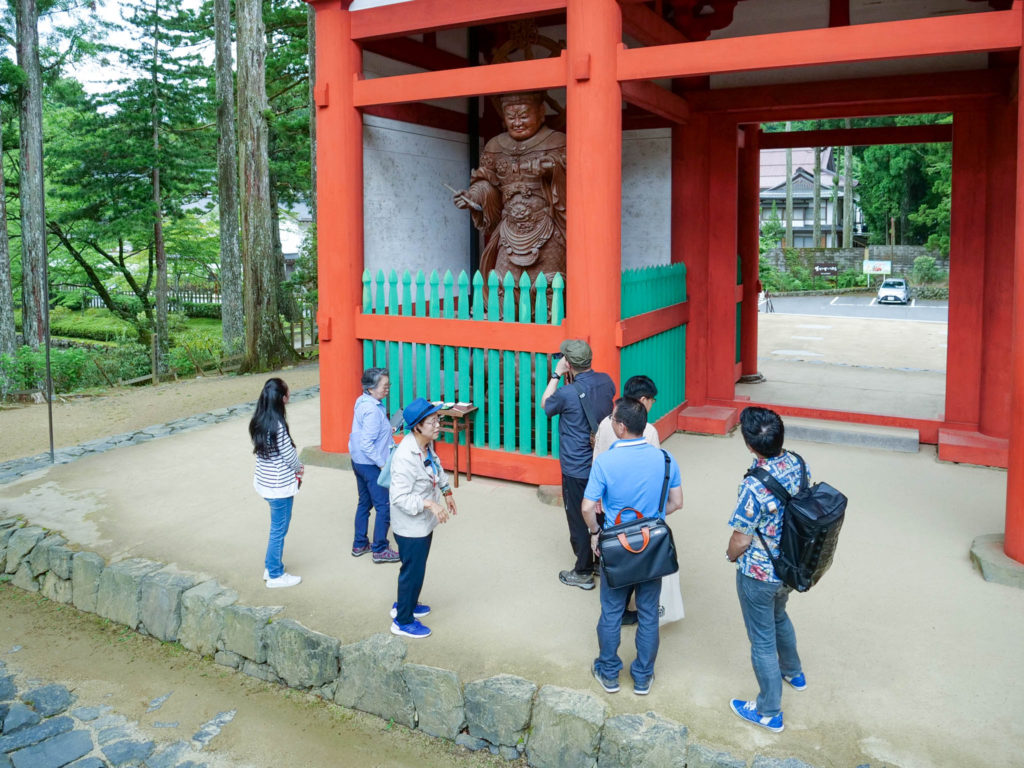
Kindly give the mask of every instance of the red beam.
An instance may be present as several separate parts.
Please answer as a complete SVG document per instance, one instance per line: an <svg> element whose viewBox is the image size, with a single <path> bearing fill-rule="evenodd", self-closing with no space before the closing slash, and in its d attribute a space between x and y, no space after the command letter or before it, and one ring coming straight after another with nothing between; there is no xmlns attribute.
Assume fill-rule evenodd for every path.
<svg viewBox="0 0 1024 768"><path fill-rule="evenodd" d="M1020 10L983 13L879 23L712 40L629 50L621 48L618 55L618 77L623 81L809 66L1015 49L1021 46Z"/></svg>
<svg viewBox="0 0 1024 768"><path fill-rule="evenodd" d="M769 121L778 117L804 113L813 110L825 110L832 114L849 117L852 109L858 114L886 114L883 110L899 109L899 113L951 111L946 105L957 99L1001 96L1006 93L1008 82L1006 73L991 71L955 71L950 72L758 86L690 92L685 95L694 112L722 112L737 115L737 121L747 122L746 117L752 115L750 121ZM921 104L921 110L904 111L903 106L908 103Z"/></svg>
<svg viewBox="0 0 1024 768"><path fill-rule="evenodd" d="M632 4L623 4L621 8L623 33L632 37L644 45L659 46L687 42L688 38L675 27L644 5Z"/></svg>
<svg viewBox="0 0 1024 768"><path fill-rule="evenodd" d="M357 81L354 85L355 106L362 107L377 104L386 104L521 91L564 87L566 83L566 58L564 50L560 57L404 75Z"/></svg>
<svg viewBox="0 0 1024 768"><path fill-rule="evenodd" d="M363 50L377 54L393 60L409 64L425 70L438 70L464 68L472 64L465 58L409 38L393 38L380 40L366 41L362 46Z"/></svg>
<svg viewBox="0 0 1024 768"><path fill-rule="evenodd" d="M615 333L617 347L622 348L689 322L689 306L687 302L677 304L618 321Z"/></svg>
<svg viewBox="0 0 1024 768"><path fill-rule="evenodd" d="M934 125L900 126L768 133L761 131L759 141L761 149L795 148L835 146L857 146L911 144L952 142L953 128L951 124Z"/></svg>
<svg viewBox="0 0 1024 768"><path fill-rule="evenodd" d="M413 2L400 3L352 12L352 38L358 41L407 35L450 28L465 27L529 17L564 9L566 5L566 0L473 0L417 0Z"/></svg>
<svg viewBox="0 0 1024 768"><path fill-rule="evenodd" d="M466 114L428 104L418 103L405 103L401 104L374 105L363 108L364 113L376 116L434 128L462 133L466 133L468 125Z"/></svg>
<svg viewBox="0 0 1024 768"><path fill-rule="evenodd" d="M358 311L355 315L355 338L467 347L474 347L515 351L547 353L557 348L566 337L566 330L561 326L436 318L366 314Z"/></svg>
<svg viewBox="0 0 1024 768"><path fill-rule="evenodd" d="M628 103L642 108L653 114L663 117L675 123L684 123L690 118L690 109L685 99L649 81L632 81L621 84L622 98Z"/></svg>

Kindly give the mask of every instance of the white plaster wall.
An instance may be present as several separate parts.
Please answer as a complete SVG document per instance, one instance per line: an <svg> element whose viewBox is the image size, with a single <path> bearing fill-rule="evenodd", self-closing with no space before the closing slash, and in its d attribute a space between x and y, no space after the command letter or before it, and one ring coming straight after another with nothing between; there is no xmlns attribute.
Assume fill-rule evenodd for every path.
<svg viewBox="0 0 1024 768"><path fill-rule="evenodd" d="M622 151L622 207L621 262L623 270L670 263L671 147L669 129L624 131Z"/></svg>
<svg viewBox="0 0 1024 768"><path fill-rule="evenodd" d="M447 268L455 275L469 267L469 214L454 207L442 181L457 189L465 188L469 177L467 138L460 134L372 116L364 115L363 144L364 174L364 266L375 276L378 270L423 270L428 277L431 270L437 269L442 278Z"/></svg>

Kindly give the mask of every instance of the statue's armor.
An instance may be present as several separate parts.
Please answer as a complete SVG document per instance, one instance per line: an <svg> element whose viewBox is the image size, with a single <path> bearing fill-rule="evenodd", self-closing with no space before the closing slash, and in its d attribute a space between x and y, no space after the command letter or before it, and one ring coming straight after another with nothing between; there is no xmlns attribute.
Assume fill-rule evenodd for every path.
<svg viewBox="0 0 1024 768"><path fill-rule="evenodd" d="M483 211L474 214L474 222L492 236L481 263L502 273L511 267L517 277L524 270L529 272L564 273L565 247L565 135L545 127L527 140L517 141L504 133L489 141L481 154L480 168L473 170L469 196L483 205Z"/></svg>

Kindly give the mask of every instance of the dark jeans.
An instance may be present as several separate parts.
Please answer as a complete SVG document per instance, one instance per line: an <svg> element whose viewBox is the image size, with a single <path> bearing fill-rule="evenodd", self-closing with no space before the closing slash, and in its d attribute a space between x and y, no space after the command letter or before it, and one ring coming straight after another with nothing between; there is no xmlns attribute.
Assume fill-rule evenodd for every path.
<svg viewBox="0 0 1024 768"><path fill-rule="evenodd" d="M390 520L389 489L380 486L377 482L381 469L373 464L362 464L353 462L352 466L356 477L359 498L355 518L355 531L352 548L361 548L370 544L367 536L370 510L372 508L376 510L371 550L375 553L383 552L388 546L388 533Z"/></svg>
<svg viewBox="0 0 1024 768"><path fill-rule="evenodd" d="M569 531L571 546L576 557L574 568L578 573L587 574L594 573L595 562L591 546L591 538L588 527L583 518L581 509L584 493L588 480L584 478L577 478L562 474L562 494Z"/></svg>
<svg viewBox="0 0 1024 768"><path fill-rule="evenodd" d="M406 537L395 534L401 561L397 593L397 615L395 621L400 625L408 624L414 621L413 611L419 599L424 580L426 564L432 541L432 533L424 537Z"/></svg>

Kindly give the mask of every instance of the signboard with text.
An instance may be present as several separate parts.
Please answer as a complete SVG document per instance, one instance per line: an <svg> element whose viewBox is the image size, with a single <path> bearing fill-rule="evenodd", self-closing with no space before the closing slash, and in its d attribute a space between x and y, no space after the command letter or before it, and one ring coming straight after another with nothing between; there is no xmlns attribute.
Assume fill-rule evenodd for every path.
<svg viewBox="0 0 1024 768"><path fill-rule="evenodd" d="M834 277L838 275L838 263L814 263L814 275L820 277Z"/></svg>
<svg viewBox="0 0 1024 768"><path fill-rule="evenodd" d="M887 275L891 274L892 268L892 261L863 260L863 273L870 275Z"/></svg>

